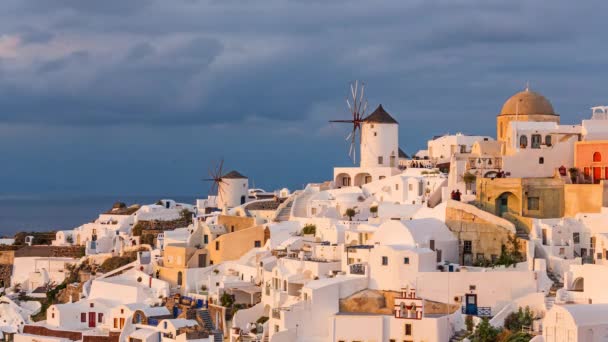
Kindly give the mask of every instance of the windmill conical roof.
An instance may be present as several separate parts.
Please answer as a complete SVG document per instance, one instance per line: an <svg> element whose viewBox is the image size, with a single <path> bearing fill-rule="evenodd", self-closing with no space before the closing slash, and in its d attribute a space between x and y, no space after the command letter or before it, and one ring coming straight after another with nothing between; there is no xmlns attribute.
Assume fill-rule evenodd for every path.
<svg viewBox="0 0 608 342"><path fill-rule="evenodd" d="M398 123L389 113L385 111L381 104L376 108L374 112L364 119L364 122L371 123L377 123L394 124L398 124Z"/></svg>
<svg viewBox="0 0 608 342"><path fill-rule="evenodd" d="M223 175L221 178L232 179L245 179L249 178L247 177L235 170L233 170Z"/></svg>

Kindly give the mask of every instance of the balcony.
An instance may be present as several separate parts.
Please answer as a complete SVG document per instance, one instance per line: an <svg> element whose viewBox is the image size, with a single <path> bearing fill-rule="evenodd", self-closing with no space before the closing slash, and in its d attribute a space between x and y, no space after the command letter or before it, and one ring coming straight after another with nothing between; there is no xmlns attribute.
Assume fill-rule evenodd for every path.
<svg viewBox="0 0 608 342"><path fill-rule="evenodd" d="M480 317L492 317L491 307L472 307L462 306L461 309L461 313L463 314L472 315Z"/></svg>

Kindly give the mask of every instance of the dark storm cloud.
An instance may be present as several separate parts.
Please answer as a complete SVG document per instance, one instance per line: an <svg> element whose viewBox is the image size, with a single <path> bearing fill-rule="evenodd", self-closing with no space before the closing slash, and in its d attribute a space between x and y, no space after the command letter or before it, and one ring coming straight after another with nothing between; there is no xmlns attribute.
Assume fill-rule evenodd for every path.
<svg viewBox="0 0 608 342"><path fill-rule="evenodd" d="M38 19L37 28L20 32L21 43L49 44L49 56L40 49L24 59L28 65L11 68L16 59L0 58L0 72L8 77L0 78L0 98L6 109L0 117L0 122L33 122L86 125L131 123L162 124L239 122L255 116L275 120L306 120L316 105L342 101L347 83L354 78L368 79L370 100L388 102L401 111L428 112L427 100L434 100L436 107L468 106L478 111L484 106L494 113L502 100L527 81L551 72L568 79L578 69L586 73L586 66L603 67L602 57L608 56L604 48L595 49L595 56L577 65L582 49L594 47L597 30L603 26L600 14L608 5L599 1L575 7L563 0L548 4L538 1L513 1L502 3L468 0L446 1L388 1L379 6L363 1L310 2L306 1L261 1L256 3L237 1L165 1L155 0L85 2L73 0L25 1L9 1L10 13ZM488 95L472 103L461 100L470 93L477 93L479 86ZM13 19L7 16L1 25L6 28ZM51 42L67 51L52 49Z"/></svg>

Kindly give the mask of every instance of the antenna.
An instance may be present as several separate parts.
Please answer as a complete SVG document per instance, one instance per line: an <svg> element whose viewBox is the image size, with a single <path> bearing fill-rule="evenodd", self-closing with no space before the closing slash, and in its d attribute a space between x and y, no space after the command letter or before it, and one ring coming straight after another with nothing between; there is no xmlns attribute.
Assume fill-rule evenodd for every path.
<svg viewBox="0 0 608 342"><path fill-rule="evenodd" d="M345 140L350 141L349 152L349 156L353 161L354 165L356 162L356 150L357 134L358 132L359 143L361 140L361 125L367 109L367 101L365 98L365 83L357 80L355 82L350 84L350 96L346 98L346 103L352 118L351 120L330 120L329 123L348 123L352 124L352 130L347 136Z"/></svg>

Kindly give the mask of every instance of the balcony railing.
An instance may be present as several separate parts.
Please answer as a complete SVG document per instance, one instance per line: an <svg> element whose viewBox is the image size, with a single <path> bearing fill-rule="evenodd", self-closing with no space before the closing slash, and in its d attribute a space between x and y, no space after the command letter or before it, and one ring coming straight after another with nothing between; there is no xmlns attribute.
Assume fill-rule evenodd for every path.
<svg viewBox="0 0 608 342"><path fill-rule="evenodd" d="M351 264L350 267L350 274L363 275L365 275L365 265L363 264Z"/></svg>
<svg viewBox="0 0 608 342"><path fill-rule="evenodd" d="M467 308L467 306L461 306L461 311L463 314L472 315L480 317L492 317L491 307L471 307Z"/></svg>

